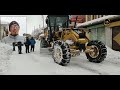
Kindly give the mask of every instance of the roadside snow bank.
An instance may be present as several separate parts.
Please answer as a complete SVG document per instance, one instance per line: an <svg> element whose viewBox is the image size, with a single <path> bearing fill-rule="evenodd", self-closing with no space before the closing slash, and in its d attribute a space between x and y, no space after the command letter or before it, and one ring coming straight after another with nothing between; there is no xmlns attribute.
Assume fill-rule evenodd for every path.
<svg viewBox="0 0 120 90"><path fill-rule="evenodd" d="M7 69L9 63L10 55L11 55L13 51L12 52L12 47L6 44L0 42L0 73L5 72Z"/></svg>
<svg viewBox="0 0 120 90"><path fill-rule="evenodd" d="M120 52L118 51L116 51L112 49L109 47L107 47L107 59L111 61L115 61L120 62Z"/></svg>

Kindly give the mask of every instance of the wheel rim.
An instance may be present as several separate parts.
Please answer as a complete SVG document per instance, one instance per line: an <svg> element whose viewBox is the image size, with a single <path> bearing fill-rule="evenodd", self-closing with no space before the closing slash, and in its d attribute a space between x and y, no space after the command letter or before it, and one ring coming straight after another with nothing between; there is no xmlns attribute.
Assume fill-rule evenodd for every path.
<svg viewBox="0 0 120 90"><path fill-rule="evenodd" d="M54 51L53 55L56 62L59 63L60 63L63 58L62 56L63 56L62 50L60 46L54 46Z"/></svg>
<svg viewBox="0 0 120 90"><path fill-rule="evenodd" d="M99 50L97 46L92 45L92 48L90 53L89 54L92 58L96 58L99 54Z"/></svg>

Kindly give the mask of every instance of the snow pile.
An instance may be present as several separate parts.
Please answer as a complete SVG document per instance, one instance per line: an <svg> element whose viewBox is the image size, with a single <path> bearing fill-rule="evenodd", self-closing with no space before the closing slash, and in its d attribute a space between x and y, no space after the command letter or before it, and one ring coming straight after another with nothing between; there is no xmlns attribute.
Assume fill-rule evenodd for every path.
<svg viewBox="0 0 120 90"><path fill-rule="evenodd" d="M9 62L10 55L11 55L13 51L12 52L12 47L6 44L2 43L0 43L0 73L3 72L5 72L7 69Z"/></svg>
<svg viewBox="0 0 120 90"><path fill-rule="evenodd" d="M120 52L118 51L116 51L112 49L109 47L107 47L107 59L114 62L115 61L116 61L120 62Z"/></svg>

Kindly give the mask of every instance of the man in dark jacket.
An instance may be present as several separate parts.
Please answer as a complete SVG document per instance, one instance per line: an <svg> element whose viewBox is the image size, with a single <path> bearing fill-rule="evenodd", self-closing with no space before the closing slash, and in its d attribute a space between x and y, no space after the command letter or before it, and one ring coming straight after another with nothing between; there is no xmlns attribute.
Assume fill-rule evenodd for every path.
<svg viewBox="0 0 120 90"><path fill-rule="evenodd" d="M24 44L25 44L26 49L26 53L31 53L29 51L29 47L31 43L30 42L29 38L27 37L26 36L26 40Z"/></svg>
<svg viewBox="0 0 120 90"><path fill-rule="evenodd" d="M13 51L15 51L16 42L11 43L13 44Z"/></svg>
<svg viewBox="0 0 120 90"><path fill-rule="evenodd" d="M18 48L18 53L21 54L22 54L22 47L23 45L21 41L20 40L17 44Z"/></svg>
<svg viewBox="0 0 120 90"><path fill-rule="evenodd" d="M31 53L33 51L34 53L35 44L36 42L34 38L32 36L30 40L31 44Z"/></svg>

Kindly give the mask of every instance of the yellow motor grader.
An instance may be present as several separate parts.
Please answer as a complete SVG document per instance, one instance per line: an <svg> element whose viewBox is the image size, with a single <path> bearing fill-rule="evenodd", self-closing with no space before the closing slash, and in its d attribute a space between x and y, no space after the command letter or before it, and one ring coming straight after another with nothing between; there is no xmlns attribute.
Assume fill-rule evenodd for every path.
<svg viewBox="0 0 120 90"><path fill-rule="evenodd" d="M106 57L107 53L107 49L105 45L105 44L98 40L89 40L87 36L86 37L86 32L84 28L76 28L76 21L75 23L72 27L71 24L71 22L69 18L69 15L48 15L46 19L47 28L48 29L44 31L44 36L41 40L41 48L46 48L50 47L50 51L52 52L52 56L54 60L54 62L60 65L65 66L69 64L72 56L73 57L80 55L81 52L85 52L87 58L90 62L99 63L103 61ZM77 20L77 17L76 18Z"/></svg>

